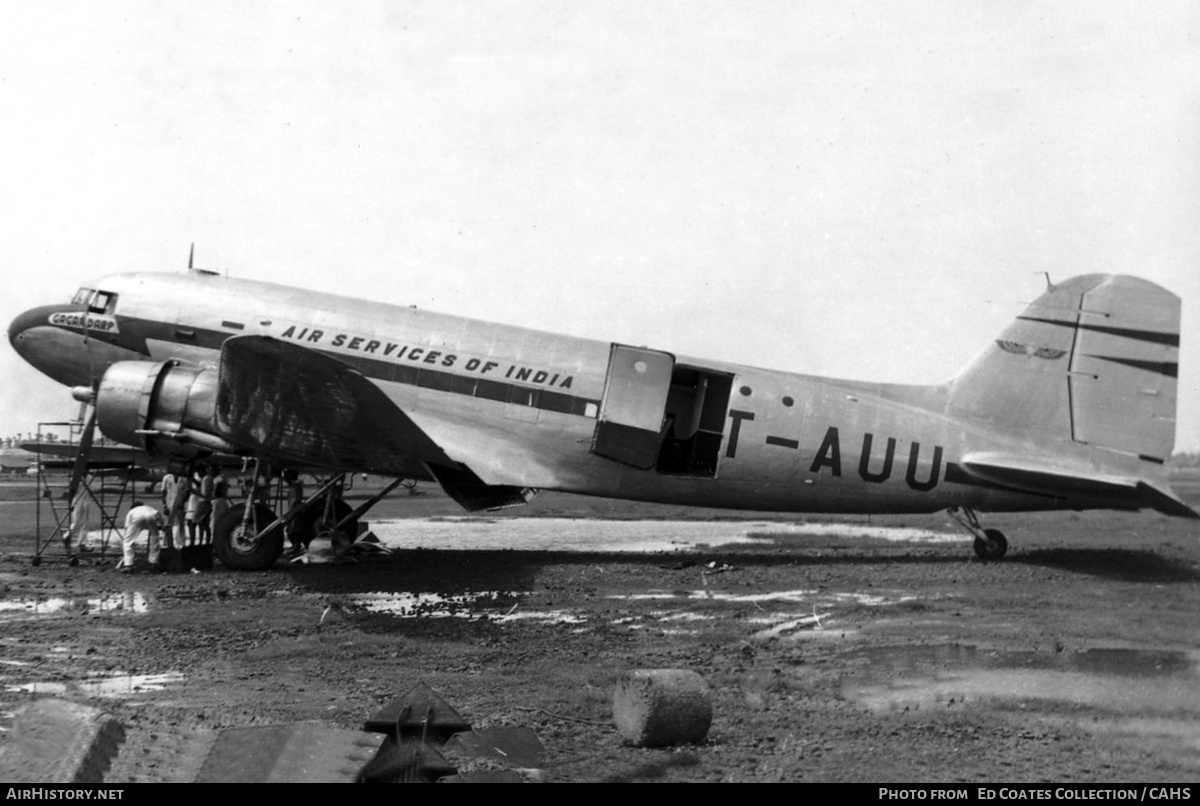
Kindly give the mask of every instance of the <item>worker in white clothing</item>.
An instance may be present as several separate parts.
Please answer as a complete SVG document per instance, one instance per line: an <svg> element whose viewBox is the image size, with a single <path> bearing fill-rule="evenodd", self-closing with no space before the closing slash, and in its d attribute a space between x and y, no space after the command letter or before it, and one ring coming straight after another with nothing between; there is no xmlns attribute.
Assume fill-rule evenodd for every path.
<svg viewBox="0 0 1200 806"><path fill-rule="evenodd" d="M75 552L85 552L90 551L86 544L89 521L91 517L91 499L87 489L78 489L69 514L68 528L62 539L68 555L74 558Z"/></svg>
<svg viewBox="0 0 1200 806"><path fill-rule="evenodd" d="M126 517L123 539L123 559L119 569L123 574L133 572L135 561L135 543L144 531L149 533L149 549L148 560L152 567L157 565L160 553L162 520L158 511L139 500L135 500Z"/></svg>

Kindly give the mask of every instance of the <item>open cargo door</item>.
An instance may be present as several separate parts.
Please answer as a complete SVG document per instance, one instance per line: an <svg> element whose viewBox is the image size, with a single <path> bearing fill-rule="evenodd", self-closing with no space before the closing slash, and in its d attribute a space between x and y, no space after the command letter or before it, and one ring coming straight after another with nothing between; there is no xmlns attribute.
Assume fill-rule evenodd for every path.
<svg viewBox="0 0 1200 806"><path fill-rule="evenodd" d="M654 466L663 435L664 418L674 365L674 356L668 353L623 345L612 344L605 389L592 446L592 452L641 469Z"/></svg>

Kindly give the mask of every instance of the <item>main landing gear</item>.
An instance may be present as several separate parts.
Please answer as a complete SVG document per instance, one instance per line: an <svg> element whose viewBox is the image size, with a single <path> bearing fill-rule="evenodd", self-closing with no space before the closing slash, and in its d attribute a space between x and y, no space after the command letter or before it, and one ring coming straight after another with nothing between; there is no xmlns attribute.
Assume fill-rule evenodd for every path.
<svg viewBox="0 0 1200 806"><path fill-rule="evenodd" d="M314 493L291 506L279 517L261 497L253 504L247 503L233 506L218 519L213 530L214 551L221 563L232 570L264 570L272 566L283 553L285 530L294 530L305 547L316 537L328 539L331 543L351 545L358 536L358 519L381 499L401 484L402 479L397 479L359 507L353 509L341 498L347 473L339 473L324 481ZM284 493L281 489L275 496L281 510L286 506ZM256 467L252 491L259 490L260 469Z"/></svg>
<svg viewBox="0 0 1200 806"><path fill-rule="evenodd" d="M1004 557L1008 548L1008 540L1000 530L994 529L984 529L979 522L974 511L968 507L950 507L947 512L965 528L974 535L974 549L977 556L984 560L998 560Z"/></svg>
<svg viewBox="0 0 1200 806"><path fill-rule="evenodd" d="M277 528L268 534L265 527L276 521L274 513L267 505L247 503L233 506L217 519L213 531L213 546L218 559L228 568L236 570L262 570L270 567L282 553L283 541L283 529Z"/></svg>

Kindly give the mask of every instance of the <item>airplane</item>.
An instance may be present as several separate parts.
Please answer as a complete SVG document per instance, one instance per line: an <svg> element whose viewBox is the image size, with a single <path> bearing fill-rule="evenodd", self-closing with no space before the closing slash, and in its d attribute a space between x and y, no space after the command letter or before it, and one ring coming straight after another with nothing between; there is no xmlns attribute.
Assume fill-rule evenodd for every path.
<svg viewBox="0 0 1200 806"><path fill-rule="evenodd" d="M926 513L946 509L974 536L974 551L982 559L1000 559L1009 548L1005 534L980 522L977 512L1150 508L1173 516L1200 518L1168 485L1166 462L1174 447L1181 300L1156 284L1128 275L1088 274L1050 285L951 381L925 386L841 380L701 359L641 346L586 339L219 275L190 266L186 274L130 273L111 275L81 288L70 303L37 307L17 316L8 329L10 343L25 360L90 403L102 434L155 455L187 460L208 456L251 457L274 465L437 481L467 511L521 505L539 490L695 506L810 513ZM278 516L261 504L233 508L214 529L215 553L230 568L261 569L273 565L282 550ZM338 509L338 527L351 519Z"/></svg>
<svg viewBox="0 0 1200 806"><path fill-rule="evenodd" d="M36 455L19 447L17 448L0 448L0 474L25 475L30 468L35 467Z"/></svg>
<svg viewBox="0 0 1200 806"><path fill-rule="evenodd" d="M149 477L151 468L145 466L151 461L141 449L127 445L93 444L87 453L87 462L89 467L99 470L127 470L136 471L136 478ZM41 465L47 469L63 470L72 468L77 458L78 446L72 442L62 441L51 442L47 441L25 440L20 443L20 449L33 458L41 457Z"/></svg>
<svg viewBox="0 0 1200 806"><path fill-rule="evenodd" d="M39 467L42 472L71 471L71 480L76 488L75 471L94 474L97 478L120 482L144 483L148 492L157 484L161 482L168 468L161 463L155 461L137 446L106 444L92 444L84 453L83 465L79 463L80 446L72 442L27 440L20 443L20 448L34 458L33 468L35 476ZM69 487L64 493L64 497L73 498L75 492Z"/></svg>

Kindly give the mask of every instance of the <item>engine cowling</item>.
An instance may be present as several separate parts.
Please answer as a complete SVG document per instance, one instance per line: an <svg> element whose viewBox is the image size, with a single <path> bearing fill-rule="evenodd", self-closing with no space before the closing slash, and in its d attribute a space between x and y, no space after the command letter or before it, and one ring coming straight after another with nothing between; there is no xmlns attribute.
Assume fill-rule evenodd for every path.
<svg viewBox="0 0 1200 806"><path fill-rule="evenodd" d="M104 435L120 442L144 447L149 453L181 457L187 459L213 452L232 453L237 447L220 435L214 415L217 391L217 369L172 359L164 362L125 361L112 364L101 379L95 398L97 424Z"/></svg>

